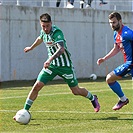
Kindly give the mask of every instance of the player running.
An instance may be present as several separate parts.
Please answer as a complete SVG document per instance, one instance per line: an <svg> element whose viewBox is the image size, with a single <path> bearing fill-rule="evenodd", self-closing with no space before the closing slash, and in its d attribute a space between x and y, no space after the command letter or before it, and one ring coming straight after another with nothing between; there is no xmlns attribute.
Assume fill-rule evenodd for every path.
<svg viewBox="0 0 133 133"><path fill-rule="evenodd" d="M122 108L125 105L129 103L129 99L125 96L120 85L116 80L120 79L121 78L128 73L131 72L132 68L133 60L133 31L122 23L122 19L120 14L118 12L114 12L109 15L109 22L112 29L113 31L114 29L114 46L110 52L102 58L99 58L97 61L98 66L106 60L114 56L120 51L121 51L124 57L124 64L123 64L119 66L107 75L106 80L107 83L112 90L116 93L119 98L119 100L117 104L113 107L113 110L118 110Z"/></svg>
<svg viewBox="0 0 133 133"><path fill-rule="evenodd" d="M49 14L45 13L40 16L40 24L42 29L39 36L31 46L25 48L24 51L24 52L28 52L32 50L43 42L44 42L47 48L48 54L48 58L44 63L43 69L41 71L26 100L24 107L25 110L29 110L34 101L37 97L38 96L38 92L50 81L54 79L57 75L63 78L66 82L74 95L79 95L85 97L90 100L94 108L94 111L97 112L100 110L100 106L98 102L98 99L96 95L92 95L89 91L84 88L78 86L78 82L75 76L75 74L72 62L70 56L70 54L67 48L66 39L65 41L63 33L57 26L53 25L52 24L51 17Z"/></svg>

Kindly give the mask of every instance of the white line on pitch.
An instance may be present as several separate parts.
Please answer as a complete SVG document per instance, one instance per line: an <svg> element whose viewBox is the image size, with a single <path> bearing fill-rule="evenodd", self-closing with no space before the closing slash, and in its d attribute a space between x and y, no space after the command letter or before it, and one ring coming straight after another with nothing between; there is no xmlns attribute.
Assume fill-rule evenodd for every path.
<svg viewBox="0 0 133 133"><path fill-rule="evenodd" d="M69 94L73 94L70 92L59 92L61 93L56 93L44 94L40 94L37 96L46 96L59 95L66 94L64 95ZM27 95L22 95L24 96L20 95L22 96L16 96L6 97L2 97L0 98L1 100L4 99L12 99L17 98L15 99L27 97ZM103 92L110 91L110 89L105 89L107 90L97 90L91 91L92 93L99 92ZM128 90L130 89L125 89Z"/></svg>
<svg viewBox="0 0 133 133"><path fill-rule="evenodd" d="M77 113L75 114L122 114L133 115L133 112L117 112L119 111L111 112L97 112L99 113L93 112L89 112L75 111L48 111L42 110L38 111L40 110L36 111L35 110L33 111L29 111L31 112L44 113L64 113L69 114L69 113L73 114ZM18 110L0 110L0 112L15 112Z"/></svg>

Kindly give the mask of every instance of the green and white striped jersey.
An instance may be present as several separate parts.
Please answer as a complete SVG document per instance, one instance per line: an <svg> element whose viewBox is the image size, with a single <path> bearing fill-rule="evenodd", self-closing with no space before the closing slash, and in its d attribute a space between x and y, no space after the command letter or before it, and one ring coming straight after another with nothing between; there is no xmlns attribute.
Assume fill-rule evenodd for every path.
<svg viewBox="0 0 133 133"><path fill-rule="evenodd" d="M65 52L57 58L52 61L51 63L56 66L66 66L71 67L72 65L71 59L70 56L71 56L67 48L66 39L65 41L63 33L57 26L53 25L52 24L52 29L50 33L48 34L46 34L42 29L40 32L40 38L42 38L47 48L48 54L48 58L50 58L50 56L51 56L57 51L58 47L57 43L60 42L64 41L62 42L64 42Z"/></svg>

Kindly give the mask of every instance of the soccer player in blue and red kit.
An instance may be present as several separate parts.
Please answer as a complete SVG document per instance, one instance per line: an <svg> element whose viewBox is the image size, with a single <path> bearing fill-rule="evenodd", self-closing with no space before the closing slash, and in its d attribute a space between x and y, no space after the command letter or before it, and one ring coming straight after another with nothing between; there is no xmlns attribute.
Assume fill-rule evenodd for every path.
<svg viewBox="0 0 133 133"><path fill-rule="evenodd" d="M116 80L120 79L121 78L126 75L126 74L131 72L132 68L133 60L133 31L128 27L123 24L122 21L121 15L117 12L114 12L109 15L109 23L111 27L114 32L114 46L110 52L102 58L100 58L97 60L97 64L99 65L106 60L114 56L120 51L121 51L124 57L124 63L116 68L111 72L107 75L106 80L106 81L109 86L113 91L115 93L116 93L119 98L119 100L117 104L113 107L113 110L118 110L122 108L125 105L129 103L129 99L125 96L120 85Z"/></svg>

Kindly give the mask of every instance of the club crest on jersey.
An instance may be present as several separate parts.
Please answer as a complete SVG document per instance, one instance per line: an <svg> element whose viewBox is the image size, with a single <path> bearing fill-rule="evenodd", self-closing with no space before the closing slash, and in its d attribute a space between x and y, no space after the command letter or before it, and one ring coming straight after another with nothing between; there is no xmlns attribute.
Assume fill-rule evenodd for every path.
<svg viewBox="0 0 133 133"><path fill-rule="evenodd" d="M62 38L61 37L61 35L58 35L58 39Z"/></svg>

